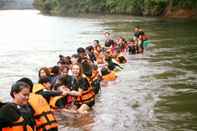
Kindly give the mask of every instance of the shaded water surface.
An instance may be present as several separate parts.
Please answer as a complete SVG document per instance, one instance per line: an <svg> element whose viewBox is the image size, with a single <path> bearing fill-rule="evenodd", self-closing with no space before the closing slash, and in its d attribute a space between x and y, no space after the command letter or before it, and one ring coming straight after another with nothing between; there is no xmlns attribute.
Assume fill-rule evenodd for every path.
<svg viewBox="0 0 197 131"><path fill-rule="evenodd" d="M128 56L128 63L124 66L124 70L119 73L119 77L117 81L108 85L107 87L103 87L101 92L97 98L95 107L88 115L70 114L66 113L62 114L57 113L60 124L60 130L79 131L77 130L92 131L177 131L193 131L197 130L197 100L197 42L197 22L194 20L166 20L154 18L147 18L124 16L91 16L72 18L74 17L56 17L39 15L37 11L26 10L22 11L0 11L0 58L0 74L0 94L5 100L9 100L9 95L10 85L22 76L27 76L31 78L36 82L38 69L43 66L51 66L55 64L59 54L71 55L80 46L85 46L95 39L103 39L102 33L109 30L115 37L121 35L125 36L129 38L130 32L133 27L137 25L141 26L150 36L153 44L147 49L143 55Z"/></svg>

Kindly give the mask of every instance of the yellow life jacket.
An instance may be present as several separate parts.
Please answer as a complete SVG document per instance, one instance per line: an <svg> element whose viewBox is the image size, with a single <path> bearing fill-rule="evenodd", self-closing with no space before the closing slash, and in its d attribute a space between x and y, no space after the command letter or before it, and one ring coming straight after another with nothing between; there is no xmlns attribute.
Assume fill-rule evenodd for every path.
<svg viewBox="0 0 197 131"><path fill-rule="evenodd" d="M41 90L45 89L45 87L41 84L37 83L39 84L34 84L33 87L32 92L35 93Z"/></svg>
<svg viewBox="0 0 197 131"><path fill-rule="evenodd" d="M117 74L113 71L112 70L109 74L102 76L102 79L106 81L113 81L117 79Z"/></svg>
<svg viewBox="0 0 197 131"><path fill-rule="evenodd" d="M83 91L81 96L77 96L77 102L80 104L85 104L95 100L95 91L94 93L93 89L91 85L91 81L89 81L89 80L85 75L86 80L87 79L90 86L88 89L89 90Z"/></svg>
<svg viewBox="0 0 197 131"><path fill-rule="evenodd" d="M10 127L4 127L3 126L2 131L32 131L34 130L30 127L32 126L26 125L25 125L23 117L21 117L15 122L14 122L10 125L8 126Z"/></svg>
<svg viewBox="0 0 197 131"><path fill-rule="evenodd" d="M49 103L50 107L54 108L54 109L58 108L56 106L56 102L60 99L64 97L65 96L54 96L56 97L51 97Z"/></svg>
<svg viewBox="0 0 197 131"><path fill-rule="evenodd" d="M49 130L49 129L53 128L57 128L58 126L57 122L53 113L50 108L49 104L47 102L44 97L38 94L31 93L29 97L29 104L31 105L35 112L34 115L34 119L35 117L37 131Z"/></svg>

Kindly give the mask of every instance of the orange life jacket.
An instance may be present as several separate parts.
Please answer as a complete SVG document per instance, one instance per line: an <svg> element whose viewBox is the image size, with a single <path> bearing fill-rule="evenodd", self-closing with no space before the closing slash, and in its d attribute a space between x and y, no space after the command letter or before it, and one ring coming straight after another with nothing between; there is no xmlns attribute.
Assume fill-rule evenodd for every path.
<svg viewBox="0 0 197 131"><path fill-rule="evenodd" d="M20 117L17 121L12 123L12 124L9 125L9 127L4 127L3 126L2 131L33 131L33 128L32 130L31 126L25 124L23 117Z"/></svg>
<svg viewBox="0 0 197 131"><path fill-rule="evenodd" d="M37 131L41 131L48 130L52 128L57 128L58 126L57 122L53 113L51 110L49 105L43 96L42 96L38 94L31 93L29 97L29 104L31 105L35 112L34 115L34 119L35 117Z"/></svg>
<svg viewBox="0 0 197 131"><path fill-rule="evenodd" d="M117 79L117 74L113 71L112 70L109 74L102 76L102 79L106 81L113 81Z"/></svg>
<svg viewBox="0 0 197 131"><path fill-rule="evenodd" d="M77 99L76 99L79 104L85 104L95 100L95 94L91 85L91 81L89 81L89 80L86 76L84 77L88 80L90 87L87 89L89 90L83 91L81 96L77 96Z"/></svg>

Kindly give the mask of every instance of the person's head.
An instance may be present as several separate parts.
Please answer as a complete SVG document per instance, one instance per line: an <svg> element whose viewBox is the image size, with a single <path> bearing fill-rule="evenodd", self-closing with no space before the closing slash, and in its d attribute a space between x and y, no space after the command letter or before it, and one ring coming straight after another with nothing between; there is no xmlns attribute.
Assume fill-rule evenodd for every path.
<svg viewBox="0 0 197 131"><path fill-rule="evenodd" d="M53 66L51 70L51 74L54 76L55 76L59 75L60 71L60 67L58 66Z"/></svg>
<svg viewBox="0 0 197 131"><path fill-rule="evenodd" d="M82 76L82 70L79 64L73 64L71 70L73 74L73 76L76 76L74 77L78 78Z"/></svg>
<svg viewBox="0 0 197 131"><path fill-rule="evenodd" d="M17 82L16 83L12 85L11 89L10 94L13 99L14 103L21 105L27 104L28 102L30 92L30 88L31 88L28 84L24 82L19 81Z"/></svg>
<svg viewBox="0 0 197 131"><path fill-rule="evenodd" d="M71 60L72 64L77 64L78 63L79 55L75 54L74 53L71 57Z"/></svg>
<svg viewBox="0 0 197 131"><path fill-rule="evenodd" d="M61 71L61 76L63 76L67 75L69 71L69 67L67 66L65 66Z"/></svg>
<svg viewBox="0 0 197 131"><path fill-rule="evenodd" d="M94 47L92 46L88 46L87 48L86 46L86 50L89 52L94 52Z"/></svg>
<svg viewBox="0 0 197 131"><path fill-rule="evenodd" d="M107 40L109 41L105 41L105 47L111 47L111 46L113 42L113 40Z"/></svg>
<svg viewBox="0 0 197 131"><path fill-rule="evenodd" d="M99 40L95 40L94 39L93 44L94 47L99 44Z"/></svg>
<svg viewBox="0 0 197 131"><path fill-rule="evenodd" d="M82 59L87 56L86 53L85 49L81 47L77 49L77 52L80 58L82 58Z"/></svg>
<svg viewBox="0 0 197 131"><path fill-rule="evenodd" d="M38 83L42 84L45 88L45 89L50 90L51 90L51 86L50 79L48 77L44 77L40 79Z"/></svg>
<svg viewBox="0 0 197 131"><path fill-rule="evenodd" d="M88 60L86 61L85 61L81 63L81 67L83 72L87 77L91 77L92 76L92 72L93 68L92 70L92 65Z"/></svg>
<svg viewBox="0 0 197 131"><path fill-rule="evenodd" d="M38 73L39 78L46 77L50 76L50 72L48 68L46 67L44 67L40 69Z"/></svg>
<svg viewBox="0 0 197 131"><path fill-rule="evenodd" d="M134 31L134 32L138 32L140 28L139 26L135 26Z"/></svg>
<svg viewBox="0 0 197 131"><path fill-rule="evenodd" d="M104 34L105 38L108 38L106 39L110 38L110 33L109 32L105 32Z"/></svg>
<svg viewBox="0 0 197 131"><path fill-rule="evenodd" d="M31 79L26 77L24 77L16 81L19 82L23 82L29 85L30 87L30 92L32 92L33 87L33 83Z"/></svg>
<svg viewBox="0 0 197 131"><path fill-rule="evenodd" d="M99 52L103 49L102 48L100 44L99 44L95 46L95 50Z"/></svg>

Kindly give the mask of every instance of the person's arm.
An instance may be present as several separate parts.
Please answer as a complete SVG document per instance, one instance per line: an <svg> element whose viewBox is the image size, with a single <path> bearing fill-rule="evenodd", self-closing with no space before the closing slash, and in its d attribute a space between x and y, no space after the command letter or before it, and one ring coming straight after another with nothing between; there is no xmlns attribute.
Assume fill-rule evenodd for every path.
<svg viewBox="0 0 197 131"><path fill-rule="evenodd" d="M78 91L72 90L74 91L70 91L69 90L68 95L74 96L78 96L82 95L82 91L84 91L80 88L79 87Z"/></svg>
<svg viewBox="0 0 197 131"><path fill-rule="evenodd" d="M51 91L45 90L47 91L43 91L40 93L44 96L53 97L54 96L58 96L62 95L62 92L60 91Z"/></svg>

